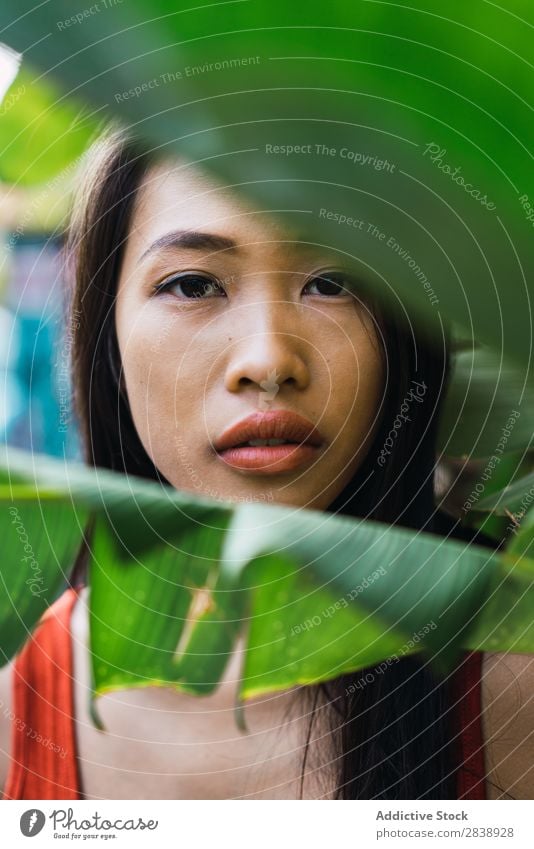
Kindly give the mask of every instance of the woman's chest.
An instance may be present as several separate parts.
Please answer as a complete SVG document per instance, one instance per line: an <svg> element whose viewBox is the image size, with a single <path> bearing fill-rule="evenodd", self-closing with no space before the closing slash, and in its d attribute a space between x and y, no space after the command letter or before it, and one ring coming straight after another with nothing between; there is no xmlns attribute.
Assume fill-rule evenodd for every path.
<svg viewBox="0 0 534 849"><path fill-rule="evenodd" d="M82 789L86 798L218 799L225 798L298 798L303 749L302 722L291 721L280 724L276 708L260 724L258 715L249 732L244 733L237 728L231 709L215 708L200 701L193 710L172 692L160 693L156 699L147 698L147 692L123 691L100 699L99 709L107 732L100 732L88 722L77 721L77 746Z"/></svg>
<svg viewBox="0 0 534 849"><path fill-rule="evenodd" d="M78 610L73 622L74 707L76 743L81 787L85 798L219 799L223 798L284 799L299 798L304 758L309 766L316 763L318 750L332 759L328 740L320 740L321 730L316 722L307 740L312 715L295 689L246 702L245 709L246 732L237 727L234 707L241 659L237 653L232 656L222 684L212 695L195 697L167 688L152 687L119 691L98 698L96 707L106 731L98 731L89 715L90 678L86 631ZM305 798L323 796L330 769L311 771L304 783Z"/></svg>
<svg viewBox="0 0 534 849"><path fill-rule="evenodd" d="M500 653L486 653L484 657L481 698L484 756L487 780L486 785L487 798L491 800L502 799L534 799L534 656L525 654Z"/></svg>

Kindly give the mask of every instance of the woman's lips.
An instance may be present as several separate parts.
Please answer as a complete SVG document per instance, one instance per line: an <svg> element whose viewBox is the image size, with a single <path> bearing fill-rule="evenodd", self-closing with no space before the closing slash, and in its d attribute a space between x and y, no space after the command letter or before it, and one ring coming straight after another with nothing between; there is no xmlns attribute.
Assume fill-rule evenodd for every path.
<svg viewBox="0 0 534 849"><path fill-rule="evenodd" d="M315 459L324 442L323 438L315 426L307 419L291 411L278 409L261 412L257 411L226 429L215 442L214 447L219 457L227 464L237 469L254 471L261 474L272 474L289 471ZM268 445L250 445L245 443L258 441L285 440L284 444Z"/></svg>
<svg viewBox="0 0 534 849"><path fill-rule="evenodd" d="M292 470L315 459L320 449L316 445L306 444L289 443L284 445L268 446L244 446L231 448L218 452L218 456L227 464L237 469L252 470L262 474L274 474Z"/></svg>

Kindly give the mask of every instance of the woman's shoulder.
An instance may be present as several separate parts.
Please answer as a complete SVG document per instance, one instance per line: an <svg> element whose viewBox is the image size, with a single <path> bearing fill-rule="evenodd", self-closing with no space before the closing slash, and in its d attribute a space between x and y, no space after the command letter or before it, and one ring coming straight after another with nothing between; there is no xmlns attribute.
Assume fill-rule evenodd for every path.
<svg viewBox="0 0 534 849"><path fill-rule="evenodd" d="M534 655L514 653L484 653L482 673L482 720L488 793L489 799L534 799Z"/></svg>

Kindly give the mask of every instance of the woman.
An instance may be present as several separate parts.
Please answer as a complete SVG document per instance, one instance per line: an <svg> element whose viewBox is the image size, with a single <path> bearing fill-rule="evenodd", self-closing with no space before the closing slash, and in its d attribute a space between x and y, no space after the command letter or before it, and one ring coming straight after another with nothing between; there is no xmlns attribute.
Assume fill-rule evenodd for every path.
<svg viewBox="0 0 534 849"><path fill-rule="evenodd" d="M76 405L88 463L158 480L219 499L269 501L366 517L432 532L451 532L434 506L433 493L437 415L447 376L446 339L434 344L363 291L334 250L327 251L282 230L279 220L250 207L193 165L154 158L119 132L97 144L78 197L68 242L75 280L71 309L79 328L74 335L73 372ZM510 680L499 657L467 653L455 676L442 682L418 656L405 656L380 673L366 670L315 686L297 688L247 702L248 735L236 730L232 709L242 647L234 653L219 690L203 700L158 687L107 694L98 703L107 734L94 729L88 711L87 591L69 589L49 612L17 665L2 670L4 777L6 798L325 798L442 799L495 797L494 779L504 777L503 790L530 799L530 780L517 753L503 771L488 746L503 707L510 713ZM85 582L86 552L81 553L72 582L77 589ZM40 744L28 743L46 714L49 733ZM405 418L391 447L388 437L401 409ZM514 712L522 732L532 717Z"/></svg>

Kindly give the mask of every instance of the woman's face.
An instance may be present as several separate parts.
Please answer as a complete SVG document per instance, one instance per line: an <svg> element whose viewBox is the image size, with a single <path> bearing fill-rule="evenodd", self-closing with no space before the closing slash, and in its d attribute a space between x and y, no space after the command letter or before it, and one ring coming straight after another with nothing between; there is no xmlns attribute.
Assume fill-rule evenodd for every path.
<svg viewBox="0 0 534 849"><path fill-rule="evenodd" d="M335 253L297 240L264 212L255 210L197 170L184 165L153 168L138 194L118 286L116 324L126 390L134 423L144 447L161 474L175 487L218 499L237 501L268 501L324 510L352 478L367 453L377 422L384 382L382 347L373 319L357 295L342 288L351 281L339 271L343 267ZM229 430L249 416L249 430ZM283 444L265 445L265 439L285 440Z"/></svg>

